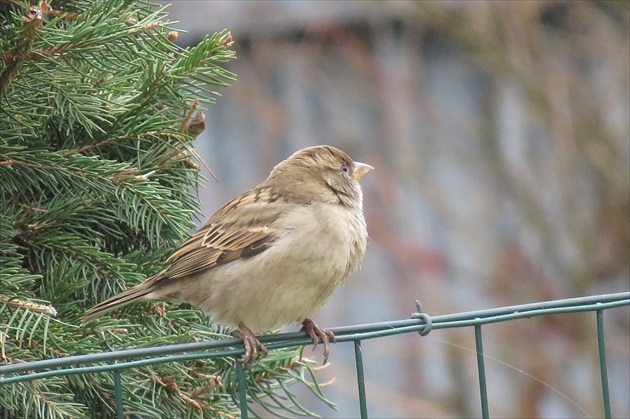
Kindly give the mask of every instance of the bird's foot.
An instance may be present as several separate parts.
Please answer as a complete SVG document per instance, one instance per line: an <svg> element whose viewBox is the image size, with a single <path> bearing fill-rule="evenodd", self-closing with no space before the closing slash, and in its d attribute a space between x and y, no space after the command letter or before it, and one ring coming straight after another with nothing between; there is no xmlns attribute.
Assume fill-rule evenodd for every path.
<svg viewBox="0 0 630 419"><path fill-rule="evenodd" d="M335 338L334 334L330 331L324 330L319 327L315 322L307 318L302 323L303 326L301 330L306 331L313 341L313 351L317 348L320 338L324 348L323 354L324 358L323 364L326 364L330 353L329 341L335 343Z"/></svg>
<svg viewBox="0 0 630 419"><path fill-rule="evenodd" d="M268 352L267 348L263 344L259 342L254 333L242 323L240 323L237 335L244 341L245 351L244 356L238 360L243 363L244 367L249 367L252 363L261 358L267 356Z"/></svg>

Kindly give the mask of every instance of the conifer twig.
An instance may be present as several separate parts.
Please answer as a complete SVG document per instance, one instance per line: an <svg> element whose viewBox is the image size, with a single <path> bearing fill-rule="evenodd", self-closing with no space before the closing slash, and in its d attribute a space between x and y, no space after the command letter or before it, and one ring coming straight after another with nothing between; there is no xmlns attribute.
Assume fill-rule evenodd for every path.
<svg viewBox="0 0 630 419"><path fill-rule="evenodd" d="M62 155L68 155L73 154L80 153L112 143L118 141L133 138L141 138L149 136L161 136L175 138L183 142L184 138L182 135L174 133L166 132L150 131L152 132L147 132L138 134L134 133L110 138L94 143L88 144L84 146L77 148L73 149L65 150L60 153Z"/></svg>
<svg viewBox="0 0 630 419"><path fill-rule="evenodd" d="M11 307L29 310L34 312L43 313L53 317L57 316L57 310L52 306L48 305L44 305L26 301L10 297L4 295L0 295L0 304L5 304Z"/></svg>
<svg viewBox="0 0 630 419"><path fill-rule="evenodd" d="M4 96L5 91L10 85L12 80L29 56L30 49L42 24L44 16L53 10L45 1L42 1L39 7L33 6L23 15L22 20L26 22L24 34L17 42L15 49L2 58L8 62L4 70L0 75L0 97Z"/></svg>
<svg viewBox="0 0 630 419"><path fill-rule="evenodd" d="M173 377L162 378L154 374L151 378L152 381L160 386L170 393L175 394L187 403L199 410L209 410L226 419L236 419L236 417L221 411L211 406L207 403L205 401L196 399L180 391L180 388Z"/></svg>

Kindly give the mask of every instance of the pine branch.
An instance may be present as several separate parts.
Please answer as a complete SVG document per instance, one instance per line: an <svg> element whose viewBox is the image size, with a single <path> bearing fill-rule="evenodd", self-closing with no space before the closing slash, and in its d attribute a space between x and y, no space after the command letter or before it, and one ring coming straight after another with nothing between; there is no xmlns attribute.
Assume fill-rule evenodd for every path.
<svg viewBox="0 0 630 419"><path fill-rule="evenodd" d="M215 87L225 87L235 76L222 66L233 57L231 36L227 30L207 37L196 46L184 49L172 43L178 32L171 30L164 8L141 1L56 0L52 8L43 2L29 21L24 4L17 1L0 32L0 224L0 363L25 362L46 358L229 337L225 330L216 330L203 314L184 305L139 303L131 305L95 321L89 329L78 326L86 308L136 284L163 268L162 264L194 227L193 218L199 207L194 192L201 180L192 141L206 126L200 103L212 103ZM192 417L237 417L234 359L213 359L208 361L158 365L122 373L125 414L129 417ZM112 373L71 376L0 388L0 410L10 417L115 417L116 408ZM315 374L307 363L297 362L297 351L283 348L249 370L250 397L275 414L309 415L287 386L300 381L325 401L317 384L304 379L304 371Z"/></svg>
<svg viewBox="0 0 630 419"><path fill-rule="evenodd" d="M49 305L38 304L33 302L23 301L16 298L0 295L0 305L5 305L12 308L24 309L36 313L42 313L53 317L57 315L57 310L53 307Z"/></svg>
<svg viewBox="0 0 630 419"><path fill-rule="evenodd" d="M33 6L21 17L25 24L24 31L18 39L14 50L9 52L5 53L2 59L7 63L4 69L0 74L0 97L4 96L4 92L9 88L11 82L30 55L30 51L40 27L41 28L44 16L49 13L50 7L43 1L41 7Z"/></svg>

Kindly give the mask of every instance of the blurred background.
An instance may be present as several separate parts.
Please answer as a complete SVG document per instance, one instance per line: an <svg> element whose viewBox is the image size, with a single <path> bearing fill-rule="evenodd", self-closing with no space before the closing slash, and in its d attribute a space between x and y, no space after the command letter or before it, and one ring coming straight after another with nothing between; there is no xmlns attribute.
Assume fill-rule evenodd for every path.
<svg viewBox="0 0 630 419"><path fill-rule="evenodd" d="M409 318L417 298L430 315L629 290L630 182L630 76L629 51L630 3L625 1L467 2L361 2L181 1L170 6L171 19L188 32L179 36L180 45L195 44L206 34L226 28L232 31L238 59L227 66L238 78L206 112L206 129L195 145L219 179L199 191L206 218L225 201L263 180L276 163L303 147L318 144L339 146L354 158L377 168L363 181L365 210L371 241L362 267L314 318L324 328ZM483 333L492 417L600 417L602 412L594 313L535 318L486 326ZM370 416L374 417L480 417L473 329L435 331L425 338L412 334L363 342ZM626 307L605 312L606 339L613 417L630 417L630 310ZM324 417L350 418L359 416L352 344L338 344L332 348L331 366L319 372L322 383L334 379L324 390L339 407L335 412L305 392L299 396L309 408Z"/></svg>

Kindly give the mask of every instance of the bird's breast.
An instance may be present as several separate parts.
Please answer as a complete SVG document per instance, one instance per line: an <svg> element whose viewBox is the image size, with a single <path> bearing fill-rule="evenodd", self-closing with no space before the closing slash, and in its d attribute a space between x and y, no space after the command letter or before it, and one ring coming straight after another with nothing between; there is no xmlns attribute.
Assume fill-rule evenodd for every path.
<svg viewBox="0 0 630 419"><path fill-rule="evenodd" d="M345 279L359 265L367 244L367 232L361 211L353 212L344 207L322 204L312 204L295 208L274 222L273 229L282 233L279 239L265 251L250 259L237 261L216 269L211 282L212 296L201 308L211 314L219 323L235 326L242 322L257 333L295 322L300 322L320 309Z"/></svg>
<svg viewBox="0 0 630 419"><path fill-rule="evenodd" d="M325 275L320 273L321 281L341 281L357 267L365 252L367 243L367 234L365 222L361 211L354 211L340 205L319 204L315 203L301 208L289 214L278 222L287 227L286 245L295 249L295 258L297 263L324 264L328 271Z"/></svg>

